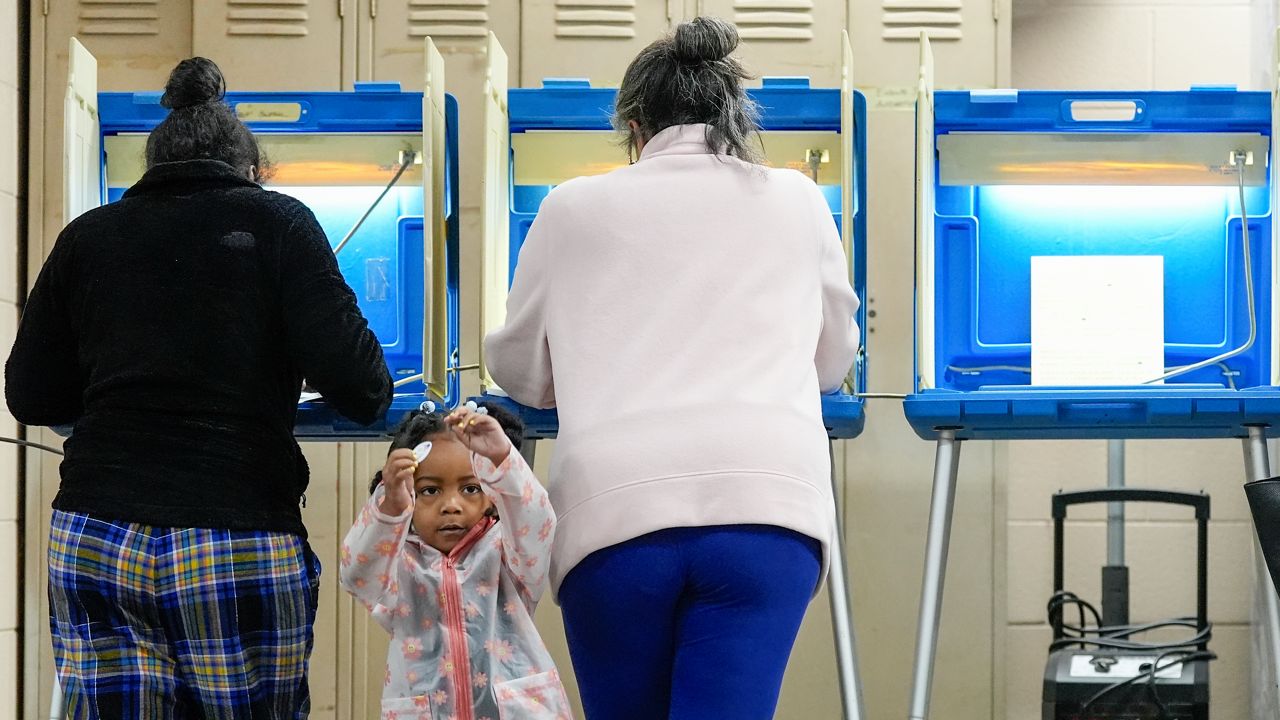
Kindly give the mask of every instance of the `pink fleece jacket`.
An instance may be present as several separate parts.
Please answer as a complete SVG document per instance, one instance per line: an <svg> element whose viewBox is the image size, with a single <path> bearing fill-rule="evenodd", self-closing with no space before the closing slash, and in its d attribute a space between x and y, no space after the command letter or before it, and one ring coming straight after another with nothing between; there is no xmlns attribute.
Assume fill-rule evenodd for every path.
<svg viewBox="0 0 1280 720"><path fill-rule="evenodd" d="M477 454L472 457L473 472L486 486L501 519L483 519L446 555L424 543L411 529L413 506L396 517L386 516L380 508L386 489L380 485L366 504L343 543L340 577L343 586L371 610L374 619L391 634L381 707L381 720L426 720L450 718L457 720L572 720L568 701L553 663L531 619L546 583L547 560L556 520L543 489L520 455L513 450L499 467Z"/></svg>
<svg viewBox="0 0 1280 720"><path fill-rule="evenodd" d="M664 129L647 143L637 164L600 176L574 179L554 189L545 199L522 247L507 307L506 325L485 338L487 366L496 382L516 401L540 408L558 407L560 430L549 477L551 499L559 518L550 567L553 595L570 569L592 552L664 528L732 524L766 524L789 528L819 540L826 551L835 539L829 453L820 410L820 393L838 389L855 358L859 335L854 317L859 303L848 281L848 266L832 215L816 184L799 172L754 166L707 149L703 124Z"/></svg>

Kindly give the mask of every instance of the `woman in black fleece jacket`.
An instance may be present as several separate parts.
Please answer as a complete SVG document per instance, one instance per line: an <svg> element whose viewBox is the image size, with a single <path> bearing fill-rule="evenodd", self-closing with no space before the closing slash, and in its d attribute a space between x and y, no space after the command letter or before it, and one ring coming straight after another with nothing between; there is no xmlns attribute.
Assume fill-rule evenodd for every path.
<svg viewBox="0 0 1280 720"><path fill-rule="evenodd" d="M55 656L72 717L305 717L309 706L305 672L311 645L319 567L307 544L298 503L308 483L308 468L292 433L303 378L345 416L369 424L388 409L393 387L378 340L369 329L312 212L295 198L263 190L254 180L262 164L256 139L225 104L222 74L211 61L196 57L175 67L161 102L172 111L147 140L147 173L118 202L87 212L63 229L31 292L5 372L5 395L12 414L26 425L71 425L50 538L50 593Z"/></svg>

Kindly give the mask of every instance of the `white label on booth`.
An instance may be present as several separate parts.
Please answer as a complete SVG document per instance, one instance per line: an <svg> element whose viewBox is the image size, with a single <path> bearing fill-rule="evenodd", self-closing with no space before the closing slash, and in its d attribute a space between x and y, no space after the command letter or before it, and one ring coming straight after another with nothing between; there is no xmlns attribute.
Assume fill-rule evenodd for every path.
<svg viewBox="0 0 1280 720"><path fill-rule="evenodd" d="M1074 678L1113 678L1121 680L1147 674L1152 666L1157 660L1157 655L1143 656L1099 656L1095 663L1095 656L1077 655L1071 658L1070 676ZM1158 678L1174 679L1182 677L1184 666L1180 664L1171 664L1177 659L1176 655L1162 658L1156 674Z"/></svg>
<svg viewBox="0 0 1280 720"><path fill-rule="evenodd" d="M1031 304L1032 384L1043 386L1098 386L1143 384L1164 373L1163 256L1043 256L1031 258Z"/></svg>

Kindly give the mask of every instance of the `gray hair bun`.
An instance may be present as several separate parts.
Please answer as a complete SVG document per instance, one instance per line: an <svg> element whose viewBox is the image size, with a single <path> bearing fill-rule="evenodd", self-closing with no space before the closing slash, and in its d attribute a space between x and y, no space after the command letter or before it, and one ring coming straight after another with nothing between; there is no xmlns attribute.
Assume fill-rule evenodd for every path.
<svg viewBox="0 0 1280 720"><path fill-rule="evenodd" d="M719 61L728 57L739 46L739 35L734 25L718 18L708 17L698 17L691 21L679 24L675 31L672 51L675 58L682 63L691 64Z"/></svg>

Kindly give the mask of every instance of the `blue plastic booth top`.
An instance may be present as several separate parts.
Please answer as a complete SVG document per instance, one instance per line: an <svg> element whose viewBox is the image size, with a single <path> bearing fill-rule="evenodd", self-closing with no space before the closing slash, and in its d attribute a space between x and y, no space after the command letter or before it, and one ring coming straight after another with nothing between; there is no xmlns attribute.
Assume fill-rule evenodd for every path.
<svg viewBox="0 0 1280 720"><path fill-rule="evenodd" d="M380 340L393 380L423 373L424 265L423 200L421 184L397 185L372 212L338 257L342 274L357 295L360 308ZM312 93L285 92L227 93L226 100L234 108L247 102L285 109L283 121L246 123L258 136L324 134L422 134L422 92L401 92L398 83L357 83L356 91ZM301 440L376 439L391 431L408 412L419 408L426 398L424 383L416 381L400 387L389 411L373 425L365 428L343 418L322 399L300 404L294 432ZM448 343L451 367L456 364L458 344L459 230L458 139L458 105L450 94L446 98L446 156L445 189ZM385 185L363 183L359 186L266 186L297 197L312 209L331 242L335 246L381 193ZM159 105L160 93L102 93L99 97L102 136L151 132L169 112ZM103 200L116 201L127 188L108 186L105 166L109 159L103 142ZM456 404L459 394L457 372L449 372L445 404ZM393 176L394 167L387 172L386 182Z"/></svg>
<svg viewBox="0 0 1280 720"><path fill-rule="evenodd" d="M941 428L954 429L959 439L1096 438L1215 438L1244 436L1248 425L1270 425L1272 435L1280 433L1280 388L1270 386L1275 319L1271 310L1273 287L1270 167L1267 187L1246 187L1251 263L1244 268L1241 213L1237 187L1056 185L935 185L934 388L918 388L903 404L908 420L921 438L934 439ZM1244 272L1253 274L1258 335L1251 349L1224 362L1150 386L1057 388L1030 386L1031 257L1055 255L1163 255L1165 363L1170 369L1214 357L1244 344L1250 334ZM953 132L1082 134L1243 133L1271 136L1271 97L1267 93L1209 89L1183 92L1019 92L999 93L939 92L935 94L935 138ZM1070 113L1071 101L1132 101L1137 111L1132 121L1077 122Z"/></svg>
<svg viewBox="0 0 1280 720"><path fill-rule="evenodd" d="M591 87L586 80L545 80L542 88L510 89L508 96L509 125L511 134L537 130L609 131L616 89ZM748 92L760 106L763 131L807 131L840 132L840 89L812 89L807 78L764 78L762 87ZM855 136L854 191L855 200L853 254L855 292L863 303L858 318L863 349L866 344L866 104L863 94L855 92L854 103ZM543 198L552 190L549 186L516 186L511 172L510 246L511 274L513 278L519 252ZM832 438L851 438L859 435L865 423L864 401L854 395L840 393L823 396L823 419ZM530 438L555 437L558 427L555 410L536 410L518 404L508 398L486 395L476 400L500 403L523 417ZM838 227L841 222L841 197L839 184L822 186ZM865 351L859 355L856 393L866 391Z"/></svg>

